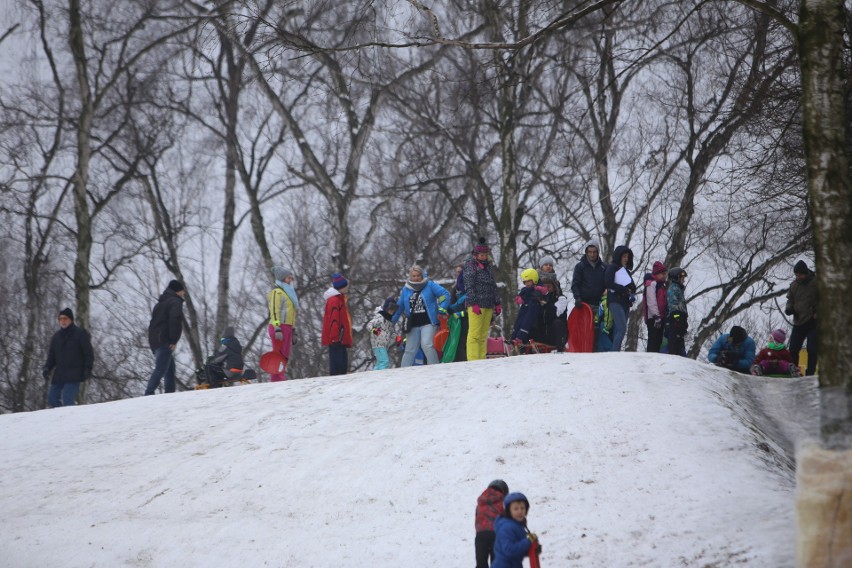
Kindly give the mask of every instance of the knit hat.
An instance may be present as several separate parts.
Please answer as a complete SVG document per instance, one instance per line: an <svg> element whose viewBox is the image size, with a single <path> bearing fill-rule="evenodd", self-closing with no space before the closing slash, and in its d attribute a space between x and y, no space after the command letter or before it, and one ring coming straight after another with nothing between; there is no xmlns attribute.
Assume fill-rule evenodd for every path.
<svg viewBox="0 0 852 568"><path fill-rule="evenodd" d="M803 260L799 260L794 266L794 271L793 269L794 274L807 274L810 272L807 265Z"/></svg>
<svg viewBox="0 0 852 568"><path fill-rule="evenodd" d="M293 271L287 268L282 267L278 266L272 267L272 272L276 280L283 282L287 277L294 276Z"/></svg>
<svg viewBox="0 0 852 568"><path fill-rule="evenodd" d="M74 321L74 316L72 310L67 307L65 308L59 312L59 316L65 316Z"/></svg>
<svg viewBox="0 0 852 568"><path fill-rule="evenodd" d="M336 272L337 273L332 274L332 286L337 290L343 289L343 288L347 287L349 283L347 279L340 273Z"/></svg>
<svg viewBox="0 0 852 568"><path fill-rule="evenodd" d="M530 280L538 284L539 278L538 271L533 268L529 268L522 271L521 276L521 281L525 282Z"/></svg>
<svg viewBox="0 0 852 568"><path fill-rule="evenodd" d="M777 329L773 331L770 334L773 341L777 343L782 344L786 342L786 331L782 329Z"/></svg>
<svg viewBox="0 0 852 568"><path fill-rule="evenodd" d="M599 244L597 240L591 239L586 244L583 250L585 255L590 247L593 247L597 249L599 254L600 254L600 248Z"/></svg>
<svg viewBox="0 0 852 568"><path fill-rule="evenodd" d="M222 338L225 339L230 338L234 338L235 336L235 331L233 327L229 326L224 329L224 330L222 334Z"/></svg>
<svg viewBox="0 0 852 568"><path fill-rule="evenodd" d="M509 489L507 484L504 480L500 479L494 479L488 486L488 488L492 488L497 490L505 495L509 493Z"/></svg>
<svg viewBox="0 0 852 568"><path fill-rule="evenodd" d="M733 326L730 332L729 336L733 339L735 343L742 343L747 337L747 333L745 329L739 326Z"/></svg>
<svg viewBox="0 0 852 568"><path fill-rule="evenodd" d="M386 312L388 311L391 306L395 306L397 303L397 299L393 296L388 296L390 297L386 298L382 305L382 310Z"/></svg>
<svg viewBox="0 0 852 568"><path fill-rule="evenodd" d="M180 281L176 280L171 280L168 285L167 288L175 292L178 292L186 290L184 286Z"/></svg>
<svg viewBox="0 0 852 568"><path fill-rule="evenodd" d="M552 256L545 256L541 258L539 263L539 267L543 267L544 265L549 264L554 267L556 266L556 262Z"/></svg>
<svg viewBox="0 0 852 568"><path fill-rule="evenodd" d="M474 246L473 252L474 254L485 253L490 253L490 247L486 243L485 237L480 237L477 245Z"/></svg>
<svg viewBox="0 0 852 568"><path fill-rule="evenodd" d="M652 274L654 275L663 273L667 272L667 268L663 263L659 261L655 261L652 268Z"/></svg>

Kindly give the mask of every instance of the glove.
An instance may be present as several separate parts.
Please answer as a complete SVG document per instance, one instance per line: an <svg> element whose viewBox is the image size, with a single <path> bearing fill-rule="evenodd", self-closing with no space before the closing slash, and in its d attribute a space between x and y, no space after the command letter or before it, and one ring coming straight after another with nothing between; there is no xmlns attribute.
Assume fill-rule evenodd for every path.
<svg viewBox="0 0 852 568"><path fill-rule="evenodd" d="M291 333L291 345L297 345L298 343L298 341L296 333L296 329L293 329Z"/></svg>
<svg viewBox="0 0 852 568"><path fill-rule="evenodd" d="M401 335L397 335L395 339L395 343L398 345L401 345L403 340L403 338Z"/></svg>
<svg viewBox="0 0 852 568"><path fill-rule="evenodd" d="M520 295L517 295L514 299L515 303L518 305L522 305L524 302Z"/></svg>
<svg viewBox="0 0 852 568"><path fill-rule="evenodd" d="M653 320L653 324L654 328L659 329L662 327L662 319L659 317L654 317Z"/></svg>
<svg viewBox="0 0 852 568"><path fill-rule="evenodd" d="M536 554L541 554L542 550L542 548L541 544L537 544L536 547Z"/></svg>
<svg viewBox="0 0 852 568"><path fill-rule="evenodd" d="M546 296L549 292L547 288L543 286L537 286L536 285L535 290L539 292L541 295Z"/></svg>
<svg viewBox="0 0 852 568"><path fill-rule="evenodd" d="M281 328L277 326L274 332L274 336L275 340L279 342L283 341L283 332Z"/></svg>
<svg viewBox="0 0 852 568"><path fill-rule="evenodd" d="M574 301L575 305L577 308L581 308L583 303L581 299L579 298L574 298Z"/></svg>
<svg viewBox="0 0 852 568"><path fill-rule="evenodd" d="M478 304L474 304L471 309L476 315L481 315L481 309L479 305Z"/></svg>
<svg viewBox="0 0 852 568"><path fill-rule="evenodd" d="M439 314L446 315L448 314L448 310L447 309L443 307L439 307L438 310Z"/></svg>
<svg viewBox="0 0 852 568"><path fill-rule="evenodd" d="M372 333L373 335L377 336L381 334L381 328L373 328Z"/></svg>
<svg viewBox="0 0 852 568"><path fill-rule="evenodd" d="M497 317L498 316L502 313L502 308L501 304L496 304L494 308L494 313Z"/></svg>
<svg viewBox="0 0 852 568"><path fill-rule="evenodd" d="M635 294L631 293L628 297L630 305L632 306L635 302L636 298Z"/></svg>
<svg viewBox="0 0 852 568"><path fill-rule="evenodd" d="M785 314L788 315L794 315L794 309L791 307L787 307L785 310Z"/></svg>
<svg viewBox="0 0 852 568"><path fill-rule="evenodd" d="M44 367L42 373L44 379L49 380L50 380L51 376L51 370L46 367Z"/></svg>

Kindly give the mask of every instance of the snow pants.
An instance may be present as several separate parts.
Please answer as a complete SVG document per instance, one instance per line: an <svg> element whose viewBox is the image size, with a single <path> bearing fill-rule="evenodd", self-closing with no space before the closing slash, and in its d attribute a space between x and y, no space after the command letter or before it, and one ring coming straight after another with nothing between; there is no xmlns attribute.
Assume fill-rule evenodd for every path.
<svg viewBox="0 0 852 568"><path fill-rule="evenodd" d="M473 312L472 308L468 308L467 312L468 322L468 332L466 344L467 356L468 361L480 360L485 359L487 350L486 343L489 333L493 312L493 308L481 308L481 313L478 315Z"/></svg>
<svg viewBox="0 0 852 568"><path fill-rule="evenodd" d="M292 348L293 330L293 326L285 324L281 324L282 336L282 340L278 346L278 352L283 356L286 361L281 374L270 374L270 382L278 382L287 380L286 371ZM276 343L275 336L275 326L269 324L268 329L269 336L274 347Z"/></svg>

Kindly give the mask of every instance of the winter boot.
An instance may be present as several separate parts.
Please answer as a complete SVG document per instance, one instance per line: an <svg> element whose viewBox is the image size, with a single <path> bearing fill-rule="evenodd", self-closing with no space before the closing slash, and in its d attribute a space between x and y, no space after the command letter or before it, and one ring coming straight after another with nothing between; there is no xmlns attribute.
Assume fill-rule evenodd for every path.
<svg viewBox="0 0 852 568"><path fill-rule="evenodd" d="M756 364L751 367L751 374L755 376L761 376L765 373L761 365L757 364Z"/></svg>

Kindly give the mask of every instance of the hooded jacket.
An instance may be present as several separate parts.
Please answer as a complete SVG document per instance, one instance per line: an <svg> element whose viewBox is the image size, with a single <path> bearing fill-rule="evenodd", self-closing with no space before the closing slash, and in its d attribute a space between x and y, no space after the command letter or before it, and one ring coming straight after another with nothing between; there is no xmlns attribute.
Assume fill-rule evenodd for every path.
<svg viewBox="0 0 852 568"><path fill-rule="evenodd" d="M152 310L152 315L148 330L149 347L154 352L163 345L176 345L181 337L182 329L183 304L184 300L168 287L160 297L158 302Z"/></svg>
<svg viewBox="0 0 852 568"><path fill-rule="evenodd" d="M589 241L584 248L584 252L574 269L572 277L571 290L574 299L582 301L594 306L599 305L601 298L606 287L604 282L605 277L606 265L599 255L598 260L594 265L588 261L585 251L592 245L600 251L597 241Z"/></svg>
<svg viewBox="0 0 852 568"><path fill-rule="evenodd" d="M326 301L322 330L321 345L326 346L334 344L339 344L345 347L352 347L352 331L351 318L348 309L348 303L346 297L333 287L331 287L322 295Z"/></svg>
<svg viewBox="0 0 852 568"><path fill-rule="evenodd" d="M489 531L494 531L494 520L504 512L503 500L505 495L494 487L489 487L478 497L475 518L475 528L476 532Z"/></svg>
<svg viewBox="0 0 852 568"><path fill-rule="evenodd" d="M420 294L427 312L430 321L432 325L439 325L438 314L438 307L448 308L450 295L448 291L442 286L431 280L427 280ZM403 313L409 318L411 315L410 299L415 290L407 285L404 285L400 293L398 303L398 308L392 318L394 324L398 322Z"/></svg>
<svg viewBox="0 0 852 568"><path fill-rule="evenodd" d="M809 270L806 278L802 281L795 280L791 285L787 294L787 301L784 312L788 315L793 315L793 325L798 326L806 324L816 317L818 305L818 291L814 272Z"/></svg>
<svg viewBox="0 0 852 568"><path fill-rule="evenodd" d="M378 307L375 311L373 316L367 324L367 328L370 333L371 348L388 348L395 340L397 333L397 327L392 321L392 315Z"/></svg>
<svg viewBox="0 0 852 568"><path fill-rule="evenodd" d="M46 362L43 368L45 374L53 372L51 380L52 384L63 384L67 382L81 382L87 380L91 374L93 366L94 355L89 333L72 323L67 328L58 330L53 336L49 347Z"/></svg>
<svg viewBox="0 0 852 568"><path fill-rule="evenodd" d="M494 549L495 558L490 568L523 568L523 558L529 555L531 544L524 525L513 519L505 516L499 516L494 523L496 535Z"/></svg>
<svg viewBox="0 0 852 568"><path fill-rule="evenodd" d="M633 253L629 247L622 245L617 247L613 253L611 264L607 265L605 273L605 285L608 292L608 302L610 306L616 303L629 310L632 304L630 298L636 291L636 286L632 279L633 259ZM630 282L626 285L616 284L615 279L616 273L622 268L621 257L624 253L628 253L628 262L625 268L630 276Z"/></svg>
<svg viewBox="0 0 852 568"><path fill-rule="evenodd" d="M482 308L492 309L501 302L498 292L493 265L489 262L481 263L472 256L464 264L462 275L464 291L466 295L466 307L478 305Z"/></svg>
<svg viewBox="0 0 852 568"><path fill-rule="evenodd" d="M722 334L717 340L711 348L708 355L708 360L715 364L722 352L735 353L737 360L736 366L738 371L748 372L755 358L756 345L753 339L749 335L741 344L735 344L732 339L729 342L730 334Z"/></svg>
<svg viewBox="0 0 852 568"><path fill-rule="evenodd" d="M661 319L665 319L667 314L667 289L666 282L660 282L655 279L652 273L646 273L643 279L644 289L644 298L643 307L645 320Z"/></svg>

